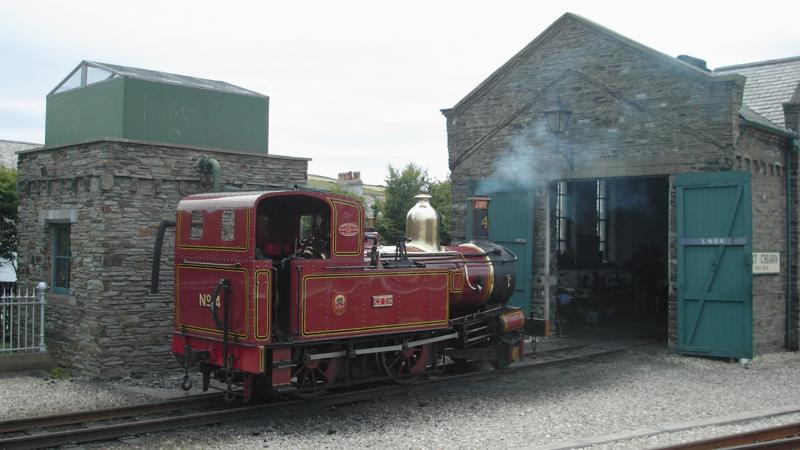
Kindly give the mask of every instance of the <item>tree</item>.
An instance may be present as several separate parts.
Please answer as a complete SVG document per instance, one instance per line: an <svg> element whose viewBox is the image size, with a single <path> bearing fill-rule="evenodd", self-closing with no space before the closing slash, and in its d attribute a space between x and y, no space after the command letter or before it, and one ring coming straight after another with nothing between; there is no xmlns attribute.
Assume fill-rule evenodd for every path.
<svg viewBox="0 0 800 450"><path fill-rule="evenodd" d="M427 192L430 186L427 171L413 163L409 163L401 171L389 164L383 201L376 202L374 207L376 214L375 224L383 242L390 244L395 242L397 237L405 235L405 219L409 210L416 202L414 197L421 192Z"/></svg>
<svg viewBox="0 0 800 450"><path fill-rule="evenodd" d="M0 167L0 259L10 261L12 266L16 270L16 265L15 256L17 248L17 215L18 197L16 191L17 174L16 170Z"/></svg>
<svg viewBox="0 0 800 450"><path fill-rule="evenodd" d="M431 204L439 213L440 241L446 244L450 242L449 229L450 205L450 182L449 178L442 182L434 181L429 178L426 170L413 163L409 163L400 171L389 164L384 200L376 203L374 207L376 214L376 229L381 234L382 242L390 244L395 242L396 237L405 235L405 221L407 213L416 203L415 196L421 192L427 192L432 195Z"/></svg>
<svg viewBox="0 0 800 450"><path fill-rule="evenodd" d="M434 208L439 214L439 227L440 243L443 245L449 245L451 242L451 237L449 232L450 228L451 206L451 181L449 176L443 181L436 181L431 184L431 203Z"/></svg>

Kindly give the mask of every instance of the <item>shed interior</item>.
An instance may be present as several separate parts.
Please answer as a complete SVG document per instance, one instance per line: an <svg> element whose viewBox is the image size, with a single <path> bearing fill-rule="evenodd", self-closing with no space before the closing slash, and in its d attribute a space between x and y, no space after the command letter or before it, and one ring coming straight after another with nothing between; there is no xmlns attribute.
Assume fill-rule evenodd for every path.
<svg viewBox="0 0 800 450"><path fill-rule="evenodd" d="M615 333L626 330L644 337L666 336L667 324L669 181L667 177L645 177L557 181L553 187L556 257L555 324L557 334Z"/></svg>

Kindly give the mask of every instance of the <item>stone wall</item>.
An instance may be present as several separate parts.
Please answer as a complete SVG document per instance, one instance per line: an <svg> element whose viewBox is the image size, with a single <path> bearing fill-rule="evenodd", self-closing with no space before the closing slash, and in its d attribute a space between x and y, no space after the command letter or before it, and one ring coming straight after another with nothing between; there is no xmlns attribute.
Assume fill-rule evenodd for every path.
<svg viewBox="0 0 800 450"><path fill-rule="evenodd" d="M736 143L736 169L748 171L752 174L751 195L752 208L753 252L780 252L780 274L753 275L753 348L755 353L761 353L781 350L785 346L787 256L786 249L786 183L785 152L789 151L785 138L749 127L744 126L741 130Z"/></svg>
<svg viewBox="0 0 800 450"><path fill-rule="evenodd" d="M641 50L624 41L614 40L579 21L567 20L535 41L543 41L518 57L519 61L492 84L482 88L452 110L446 110L450 164L453 172L454 238L463 240L466 193L468 181L488 178L496 172L500 158L517 155L521 167L529 167L532 178L543 180L659 175L702 170L714 171L732 169L733 130L741 100L744 78L739 76L713 76L676 61L665 62L663 55ZM563 157L555 152L556 140L547 130L544 112L552 107L557 97L572 111L570 124L559 146L573 149L576 169L571 172ZM509 180L506 186L531 187L530 180Z"/></svg>
<svg viewBox="0 0 800 450"><path fill-rule="evenodd" d="M44 280L52 285L52 223L71 223L71 269L69 294L48 294L47 319L47 344L55 362L87 375L118 376L176 368L168 349L173 320L172 287L172 252L175 233L168 231L163 252L160 295L149 295L150 272L156 231L162 219L174 219L177 203L185 195L211 191L210 175L197 169L199 158L210 156L220 162L222 189L261 190L305 182L307 174L307 159L276 156L259 156L194 148L106 140L77 145L37 150L20 154L19 163L20 224L19 251L22 284Z"/></svg>
<svg viewBox="0 0 800 450"><path fill-rule="evenodd" d="M746 131L740 137L740 109L745 78L738 76L717 76L689 66L579 18L567 14L548 29L453 108L443 111L447 119L449 159L453 186L452 236L455 241L464 240L467 188L477 180L492 180L497 189L550 191L550 195L537 196L534 223L532 312L542 312L557 274L554 252L555 218L552 205L554 180L654 176L666 176L673 187L676 174L691 172L742 170L742 154L749 151L759 161L767 161L753 177L754 241L757 249L784 248L784 176L774 175L775 163L782 161L784 145ZM785 280L778 276L754 279L754 348L760 352L778 349L783 336L782 313ZM669 344L676 344L676 246L674 193L671 188L669 212L668 298ZM557 98L573 112L569 125L558 143L547 127L544 112L552 108ZM569 166L565 157L555 151L556 147L573 151L574 171ZM549 248L549 259L543 254Z"/></svg>

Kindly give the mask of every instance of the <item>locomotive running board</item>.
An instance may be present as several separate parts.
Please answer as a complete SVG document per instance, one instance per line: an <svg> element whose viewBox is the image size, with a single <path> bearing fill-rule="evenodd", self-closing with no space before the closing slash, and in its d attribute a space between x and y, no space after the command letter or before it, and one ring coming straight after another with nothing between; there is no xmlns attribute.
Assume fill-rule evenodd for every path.
<svg viewBox="0 0 800 450"><path fill-rule="evenodd" d="M449 334L410 342L400 345L396 345L359 349L354 350L352 354L355 356L367 354L371 354L392 351L400 351L409 348L452 339L458 337L459 333L453 333ZM348 355L348 351L335 351L337 352L332 352L313 354L309 354L304 358L309 361L328 359L331 358L344 357Z"/></svg>
<svg viewBox="0 0 800 450"><path fill-rule="evenodd" d="M459 333L456 332L451 334L415 341L409 342L404 345L405 348L414 347L431 343L447 340L458 337Z"/></svg>

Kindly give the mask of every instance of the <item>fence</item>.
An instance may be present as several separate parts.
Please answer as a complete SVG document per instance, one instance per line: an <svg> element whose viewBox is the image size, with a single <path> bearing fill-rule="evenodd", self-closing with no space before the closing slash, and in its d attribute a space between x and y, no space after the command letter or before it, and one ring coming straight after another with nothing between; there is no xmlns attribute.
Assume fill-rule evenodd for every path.
<svg viewBox="0 0 800 450"><path fill-rule="evenodd" d="M44 283L40 283L35 289L19 289L2 292L0 296L0 354L31 352L46 352L45 337L45 292L48 286Z"/></svg>

